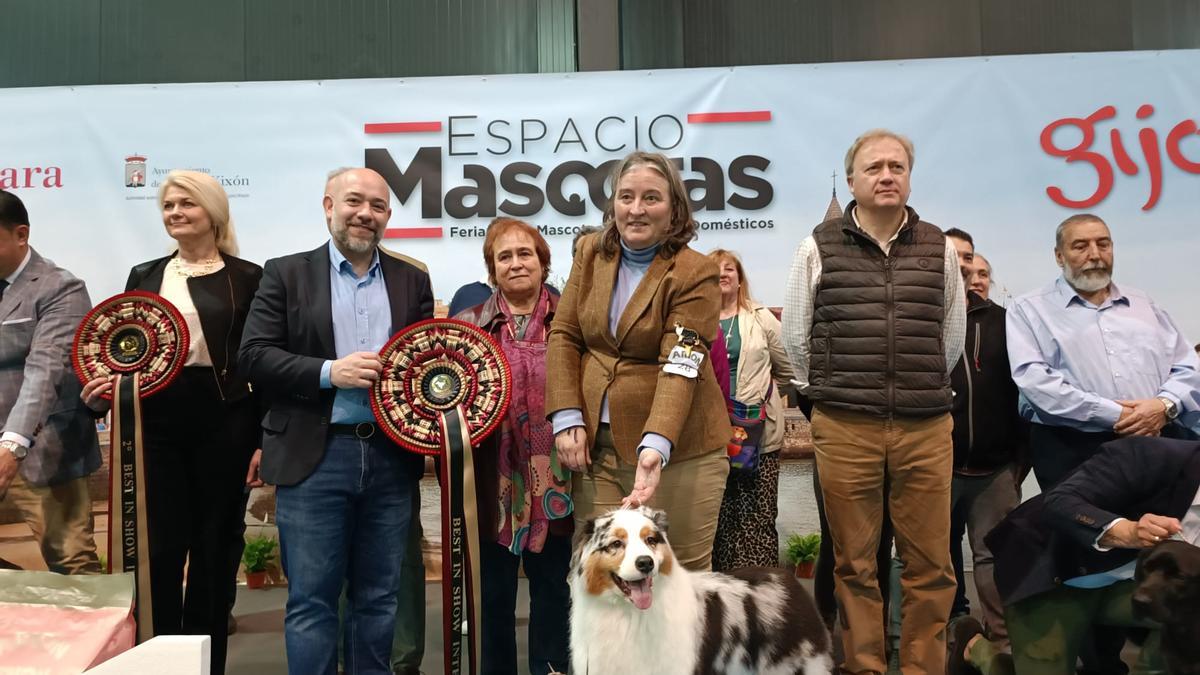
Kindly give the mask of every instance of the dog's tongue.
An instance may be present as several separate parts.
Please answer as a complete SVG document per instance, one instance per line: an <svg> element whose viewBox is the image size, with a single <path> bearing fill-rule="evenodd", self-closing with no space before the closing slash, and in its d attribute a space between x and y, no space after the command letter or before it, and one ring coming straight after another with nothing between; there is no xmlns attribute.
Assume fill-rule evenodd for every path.
<svg viewBox="0 0 1200 675"><path fill-rule="evenodd" d="M649 609L652 603L652 579L648 577L639 581L632 581L627 583L630 589L630 598L635 606L641 610Z"/></svg>

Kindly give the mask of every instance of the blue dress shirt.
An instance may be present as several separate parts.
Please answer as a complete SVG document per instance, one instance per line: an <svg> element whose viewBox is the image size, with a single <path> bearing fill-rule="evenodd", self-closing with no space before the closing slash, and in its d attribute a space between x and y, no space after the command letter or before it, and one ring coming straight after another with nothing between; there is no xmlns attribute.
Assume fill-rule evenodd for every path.
<svg viewBox="0 0 1200 675"><path fill-rule="evenodd" d="M1036 423L1070 427L1089 432L1111 431L1121 415L1121 407L1116 400L1164 397L1174 401L1181 411L1177 422L1194 432L1200 432L1200 361L1166 312L1156 306L1144 292L1111 284L1109 297L1098 307L1086 301L1061 277L1045 287L1016 299L1007 312L1007 342L1013 378L1020 391L1022 416Z"/></svg>
<svg viewBox="0 0 1200 675"><path fill-rule="evenodd" d="M360 278L355 274L351 264L331 241L329 241L331 306L335 352L339 359L359 351L379 352L390 337L391 315L387 292L380 265L378 249L374 252L371 263L365 275ZM337 389L330 419L332 424L349 424L375 421L370 407L368 389L350 389ZM331 381L332 361L327 360L321 369L320 384L321 388L333 388Z"/></svg>

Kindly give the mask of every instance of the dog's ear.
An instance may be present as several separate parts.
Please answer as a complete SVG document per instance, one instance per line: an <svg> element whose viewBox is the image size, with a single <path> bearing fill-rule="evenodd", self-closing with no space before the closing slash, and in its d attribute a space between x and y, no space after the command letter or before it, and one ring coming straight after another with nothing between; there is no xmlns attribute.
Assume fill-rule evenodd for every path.
<svg viewBox="0 0 1200 675"><path fill-rule="evenodd" d="M582 528L577 529L573 539L572 548L573 550L569 568L571 570L578 570L576 574L583 574L579 566L583 550L590 538L594 535L596 520L594 517L586 520Z"/></svg>
<svg viewBox="0 0 1200 675"><path fill-rule="evenodd" d="M1146 567L1153 553L1154 548L1146 548L1139 552L1136 559L1134 574L1135 582L1139 583L1146 577Z"/></svg>
<svg viewBox="0 0 1200 675"><path fill-rule="evenodd" d="M667 515L665 511L656 509L650 511L649 517L655 525L659 532L665 535L667 534L669 525Z"/></svg>

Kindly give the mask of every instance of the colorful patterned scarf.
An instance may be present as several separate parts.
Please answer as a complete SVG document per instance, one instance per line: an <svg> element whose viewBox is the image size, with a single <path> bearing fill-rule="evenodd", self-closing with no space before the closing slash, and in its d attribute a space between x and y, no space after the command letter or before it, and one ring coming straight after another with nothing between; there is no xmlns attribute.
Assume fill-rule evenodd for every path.
<svg viewBox="0 0 1200 675"><path fill-rule="evenodd" d="M509 363L513 385L513 393L507 415L500 428L499 483L498 496L500 520L497 542L518 556L524 550L540 552L547 537L549 521L570 516L574 510L570 494L570 473L559 464L551 425L545 415L546 355L546 320L549 304L549 292L543 288L533 313L528 319L522 340L515 336L511 310L501 294L497 293L499 310L507 319L498 332L501 347Z"/></svg>

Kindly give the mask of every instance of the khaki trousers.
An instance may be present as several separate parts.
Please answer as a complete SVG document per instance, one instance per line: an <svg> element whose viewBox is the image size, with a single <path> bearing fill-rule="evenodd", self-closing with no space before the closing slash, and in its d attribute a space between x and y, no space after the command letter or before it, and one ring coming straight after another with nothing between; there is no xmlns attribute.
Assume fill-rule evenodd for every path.
<svg viewBox="0 0 1200 675"><path fill-rule="evenodd" d="M41 487L28 484L17 474L6 496L18 507L39 544L43 558L50 571L62 574L102 574L93 535L93 522L86 476L56 485Z"/></svg>
<svg viewBox="0 0 1200 675"><path fill-rule="evenodd" d="M715 449L709 453L687 459L673 460L664 468L651 506L667 513L669 524L668 536L675 558L687 569L693 571L711 571L713 544L730 464L724 449ZM574 473L572 489L576 530L581 531L586 521L620 507L623 498L631 492L634 484L636 468L620 459L614 447L609 425L601 424L591 453L592 465L588 473Z"/></svg>
<svg viewBox="0 0 1200 675"><path fill-rule="evenodd" d="M834 547L836 593L841 609L846 672L858 674L885 673L883 603L877 581L876 556L883 515L884 482L889 485L888 500L898 554L904 566L901 578L903 618L900 647L900 670L907 675L942 673L945 667L945 630L956 588L949 550L950 500L952 469L952 419L948 413L926 418L894 417L884 418L818 405L812 415L812 434L825 505Z"/></svg>

